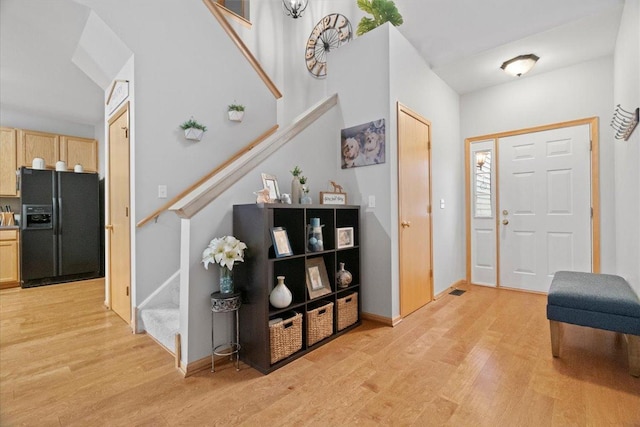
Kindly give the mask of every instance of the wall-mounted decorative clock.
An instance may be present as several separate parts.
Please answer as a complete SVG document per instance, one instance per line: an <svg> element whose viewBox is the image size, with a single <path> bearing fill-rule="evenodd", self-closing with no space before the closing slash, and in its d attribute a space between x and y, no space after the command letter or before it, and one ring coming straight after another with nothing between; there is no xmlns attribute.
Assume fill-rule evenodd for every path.
<svg viewBox="0 0 640 427"><path fill-rule="evenodd" d="M315 77L322 78L326 76L327 71L326 56L327 52L335 49L348 42L352 39L352 30L350 22L344 15L337 13L333 13L326 16L319 21L312 31L308 39L305 50L305 60L308 71Z"/></svg>

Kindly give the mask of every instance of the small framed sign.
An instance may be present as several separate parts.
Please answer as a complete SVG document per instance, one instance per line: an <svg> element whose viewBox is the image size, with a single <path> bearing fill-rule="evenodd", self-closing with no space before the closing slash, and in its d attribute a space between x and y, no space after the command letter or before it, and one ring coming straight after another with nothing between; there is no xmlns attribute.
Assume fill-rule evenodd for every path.
<svg viewBox="0 0 640 427"><path fill-rule="evenodd" d="M275 227L271 229L271 233L275 256L279 258L293 255L293 252L291 248L286 229L282 227Z"/></svg>
<svg viewBox="0 0 640 427"><path fill-rule="evenodd" d="M322 204L345 205L347 204L347 193L329 192L320 192L320 197L319 197L321 205Z"/></svg>

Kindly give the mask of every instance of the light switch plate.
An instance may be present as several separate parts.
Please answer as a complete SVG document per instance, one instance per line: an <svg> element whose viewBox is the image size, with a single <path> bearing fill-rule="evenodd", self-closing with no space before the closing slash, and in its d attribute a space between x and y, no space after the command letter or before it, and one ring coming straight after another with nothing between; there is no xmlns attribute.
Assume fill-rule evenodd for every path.
<svg viewBox="0 0 640 427"><path fill-rule="evenodd" d="M158 198L167 198L167 185L159 185L158 188Z"/></svg>
<svg viewBox="0 0 640 427"><path fill-rule="evenodd" d="M375 197L374 195L370 195L368 198L368 207L371 208L375 208L376 206L376 202Z"/></svg>

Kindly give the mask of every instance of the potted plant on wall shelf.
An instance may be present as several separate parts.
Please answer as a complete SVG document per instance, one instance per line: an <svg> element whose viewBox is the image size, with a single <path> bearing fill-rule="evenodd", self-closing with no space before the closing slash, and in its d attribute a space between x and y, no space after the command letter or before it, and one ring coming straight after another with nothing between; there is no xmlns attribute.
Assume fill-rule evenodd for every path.
<svg viewBox="0 0 640 427"><path fill-rule="evenodd" d="M360 36L370 31L386 22L389 22L396 27L403 24L403 19L396 6L392 0L357 0L357 6L362 10L372 15L373 18L367 17L363 17L359 23L356 31L356 35Z"/></svg>
<svg viewBox="0 0 640 427"><path fill-rule="evenodd" d="M206 126L202 125L192 118L183 123L180 127L184 130L185 138L189 140L200 141L202 137L204 132L207 130Z"/></svg>
<svg viewBox="0 0 640 427"><path fill-rule="evenodd" d="M241 122L243 119L245 108L245 106L240 104L235 104L235 103L228 106L228 110L229 120L234 121Z"/></svg>

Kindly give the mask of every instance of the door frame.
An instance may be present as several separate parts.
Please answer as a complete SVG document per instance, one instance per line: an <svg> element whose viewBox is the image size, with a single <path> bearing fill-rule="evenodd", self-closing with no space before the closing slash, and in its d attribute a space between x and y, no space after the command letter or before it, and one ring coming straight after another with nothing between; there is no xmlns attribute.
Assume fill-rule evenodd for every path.
<svg viewBox="0 0 640 427"><path fill-rule="evenodd" d="M584 125L589 125L590 129L591 148L590 153L591 199L592 216L591 221L592 253L592 269L594 273L600 273L601 266L600 247L600 216L599 165L599 121L598 116L516 130L473 137L465 139L465 216L466 250L466 282L471 284L471 272L472 268L471 259L471 237L472 205L470 159L471 143L494 139L494 162L496 166L496 183L495 188L496 212L499 212L500 179L499 160L499 145L501 138L537 132ZM496 216L496 287L500 287L500 263L499 226L499 215Z"/></svg>
<svg viewBox="0 0 640 427"><path fill-rule="evenodd" d="M127 322L135 333L137 329L137 317L132 302L134 299L133 268L131 255L133 250L133 231L135 230L133 226L133 210L131 204L131 108L130 101L127 101L108 118L105 131L107 143L105 149L105 226L111 223L111 168L112 160L110 154L110 126L124 114L127 114L129 149L129 167L128 171L129 179L129 229L130 233L129 244L129 250L127 256L129 267L129 284L130 318ZM112 256L111 245L111 231L105 227L105 294L105 306L112 311L111 278L111 260Z"/></svg>
<svg viewBox="0 0 640 427"><path fill-rule="evenodd" d="M398 175L398 196L397 203L399 221L402 215L402 186L400 170L401 166L399 153L400 151L400 114L404 113L425 124L428 126L428 137L427 152L429 173L428 174L428 217L430 257L430 271L428 279L430 297L428 303L434 301L433 248L433 234L432 199L432 145L431 141L432 137L432 126L431 122L421 115L400 102L397 102L396 111L397 134L398 166L397 177ZM398 291L399 309L400 319L405 317L411 313L403 313L402 300L402 293L403 273L400 262L400 258L402 255L401 234L400 223L398 222L397 226L398 246L398 269L399 273L398 278Z"/></svg>

